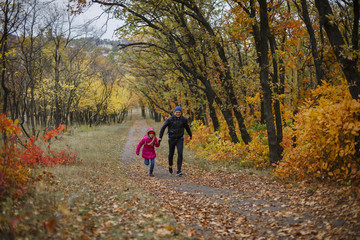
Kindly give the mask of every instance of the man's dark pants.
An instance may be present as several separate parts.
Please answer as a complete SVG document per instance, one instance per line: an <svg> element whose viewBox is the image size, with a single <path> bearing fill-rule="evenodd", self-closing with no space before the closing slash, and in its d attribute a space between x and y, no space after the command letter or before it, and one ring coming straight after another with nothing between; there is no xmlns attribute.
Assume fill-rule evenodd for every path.
<svg viewBox="0 0 360 240"><path fill-rule="evenodd" d="M169 157L168 155L169 166L172 166L173 164L173 158L175 150L175 146L177 149L178 156L177 161L177 171L179 172L181 171L183 156L183 150L184 140L183 138L175 139L170 139L169 137Z"/></svg>

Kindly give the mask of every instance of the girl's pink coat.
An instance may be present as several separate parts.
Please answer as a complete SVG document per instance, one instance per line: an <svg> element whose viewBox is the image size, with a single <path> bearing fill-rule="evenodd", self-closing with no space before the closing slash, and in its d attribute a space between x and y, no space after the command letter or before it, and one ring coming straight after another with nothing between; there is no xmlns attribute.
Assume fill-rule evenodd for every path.
<svg viewBox="0 0 360 240"><path fill-rule="evenodd" d="M160 144L155 136L154 139L155 137L154 144L155 145L147 145L153 140L147 136L149 135L145 135L138 145L136 151L137 156L140 152L141 147L143 146L142 153L142 157L145 159L151 159L156 157L155 147L159 147L160 145Z"/></svg>

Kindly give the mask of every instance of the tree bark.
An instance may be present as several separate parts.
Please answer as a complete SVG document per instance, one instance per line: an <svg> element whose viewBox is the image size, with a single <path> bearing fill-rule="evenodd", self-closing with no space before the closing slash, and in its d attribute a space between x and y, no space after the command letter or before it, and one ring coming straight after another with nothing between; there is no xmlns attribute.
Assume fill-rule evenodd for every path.
<svg viewBox="0 0 360 240"><path fill-rule="evenodd" d="M283 149L280 144L283 140L283 130L281 112L281 108L279 98L279 77L278 64L277 60L278 58L276 54L277 47L275 38L270 32L270 28L268 34L272 57L273 65L273 75L272 80L275 97L273 105L274 105L275 118L276 128L276 132L277 142L279 154L281 157Z"/></svg>
<svg viewBox="0 0 360 240"><path fill-rule="evenodd" d="M300 13L305 24L309 35L310 42L311 48L311 52L313 57L315 68L315 72L317 85L321 85L321 81L323 77L322 65L322 61L319 54L318 49L317 43L314 30L310 19L307 5L306 0L301 0L301 8L297 5L295 0L294 1L295 5Z"/></svg>
<svg viewBox="0 0 360 240"><path fill-rule="evenodd" d="M272 107L272 91L270 86L268 68L269 68L268 49L268 37L269 27L268 18L267 5L266 0L258 0L260 7L260 41L259 45L260 49L260 80L263 91L264 99L264 111L266 122L268 136L269 152L269 157L270 163L277 163L281 158L279 151L279 145L277 139L274 122Z"/></svg>
<svg viewBox="0 0 360 240"><path fill-rule="evenodd" d="M7 78L6 73L7 50L8 42L9 31L8 27L9 23L9 15L8 17L9 11L9 1L7 0L4 4L4 22L2 31L1 44L1 68L2 66L1 73L1 86L4 92L3 100L2 113L6 114L7 113L7 109L8 103L7 104L9 94L10 92L6 85Z"/></svg>
<svg viewBox="0 0 360 240"><path fill-rule="evenodd" d="M218 131L220 127L219 121L217 116L216 111L213 105L214 99L209 96L207 98L209 101L208 105L210 114L210 117L212 121L213 125L213 129L214 131Z"/></svg>
<svg viewBox="0 0 360 240"><path fill-rule="evenodd" d="M333 15L332 9L328 0L314 0L319 13L321 26L323 25L329 39L331 45L336 57L340 64L343 72L347 81L350 92L353 99L359 99L360 89L360 73L357 64L359 58L350 58L342 54L345 46L345 42L338 27L334 22L330 21L329 16Z"/></svg>
<svg viewBox="0 0 360 240"><path fill-rule="evenodd" d="M359 25L360 11L359 0L353 0L354 15L354 19L352 35L352 40L353 48L354 50L358 50L359 44Z"/></svg>
<svg viewBox="0 0 360 240"><path fill-rule="evenodd" d="M57 128L61 123L61 114L60 95L60 63L61 59L60 48L60 42L61 40L56 38L54 44L55 42L54 56L54 60L55 64L54 68L55 92L55 127Z"/></svg>
<svg viewBox="0 0 360 240"><path fill-rule="evenodd" d="M144 119L146 119L146 117L145 106L143 105L141 105L141 114Z"/></svg>

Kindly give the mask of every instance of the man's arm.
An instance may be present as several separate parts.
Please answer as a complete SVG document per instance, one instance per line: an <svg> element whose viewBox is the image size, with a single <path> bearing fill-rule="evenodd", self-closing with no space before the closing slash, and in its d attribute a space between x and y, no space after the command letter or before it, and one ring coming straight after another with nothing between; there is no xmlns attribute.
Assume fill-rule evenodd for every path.
<svg viewBox="0 0 360 240"><path fill-rule="evenodd" d="M187 119L185 121L185 128L187 132L190 137L191 140L192 138L192 133L189 125Z"/></svg>
<svg viewBox="0 0 360 240"><path fill-rule="evenodd" d="M164 132L166 128L167 126L168 128L169 122L169 117L165 122L161 128L159 135L159 140L161 140L163 136Z"/></svg>

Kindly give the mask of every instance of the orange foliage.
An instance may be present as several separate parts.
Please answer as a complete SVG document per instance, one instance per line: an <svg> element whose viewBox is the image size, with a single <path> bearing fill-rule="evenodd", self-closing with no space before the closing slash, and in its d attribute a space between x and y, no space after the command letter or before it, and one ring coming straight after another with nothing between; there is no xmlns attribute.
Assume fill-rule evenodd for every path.
<svg viewBox="0 0 360 240"><path fill-rule="evenodd" d="M213 132L210 127L205 126L199 120L192 123L193 135L193 139L188 145L191 150L196 150L196 157L203 158L213 162L229 162L241 165L241 166L261 168L269 166L268 155L267 135L264 127L255 124L249 131L251 133L253 140L250 144L246 145L242 142L238 143L232 143L227 130L226 124L223 120L221 122L219 131Z"/></svg>
<svg viewBox="0 0 360 240"><path fill-rule="evenodd" d="M12 189L12 194L16 196L21 195L26 191L25 187L26 183L30 177L30 172L26 171L22 166L18 166L11 164L18 159L19 151L15 143L17 138L20 134L20 129L12 120L7 118L4 114L0 114L0 129L2 136L0 148L0 199Z"/></svg>
<svg viewBox="0 0 360 240"><path fill-rule="evenodd" d="M20 128L12 120L7 118L4 114L0 114L0 130L2 134L2 140L0 147L0 199L7 195L16 198L23 196L26 192L30 184L34 179L33 169L39 166L53 166L56 164L67 164L78 161L76 154L63 150L58 152L50 150L50 145L48 145L48 151L44 152L40 147L35 144L35 138L33 137L29 138L28 141L24 144L25 148L20 147L17 143L16 140L20 138ZM58 129L49 131L44 137L44 142L46 142L57 135L61 134L66 126L60 125Z"/></svg>
<svg viewBox="0 0 360 240"><path fill-rule="evenodd" d="M346 85L336 86L324 83L322 86L312 92L312 98L308 99L305 105L295 117L295 121L293 129L286 129L283 142L284 152L284 158L277 168L275 172L278 177L282 179L289 179L300 180L316 178L331 181L336 181L353 185L357 190L360 198L360 189L358 188L360 181L360 160L355 154L356 135L358 136L360 129L360 102L353 99L349 96ZM296 137L296 147L294 147L291 137L292 135Z"/></svg>
<svg viewBox="0 0 360 240"><path fill-rule="evenodd" d="M44 140L45 142L57 135L61 134L61 132L62 132L67 128L63 125L61 125L57 128L59 129L53 129L47 132L45 136L44 135Z"/></svg>

